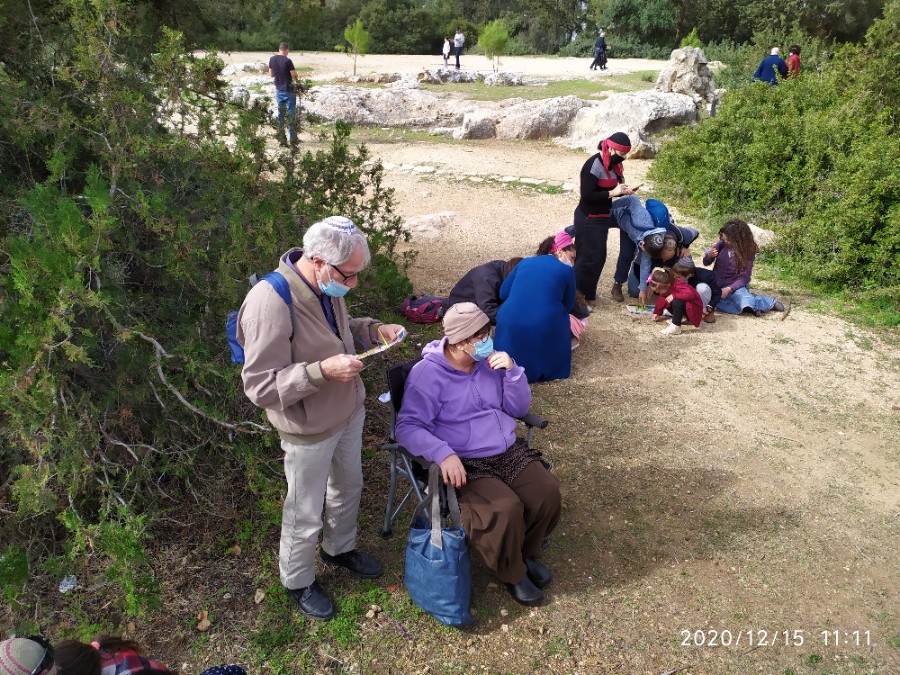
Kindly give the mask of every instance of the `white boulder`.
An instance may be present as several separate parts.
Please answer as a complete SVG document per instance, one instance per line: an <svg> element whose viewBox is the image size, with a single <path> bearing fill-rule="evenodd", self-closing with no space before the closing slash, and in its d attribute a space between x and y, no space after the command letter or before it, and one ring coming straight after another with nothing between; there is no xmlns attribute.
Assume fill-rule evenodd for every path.
<svg viewBox="0 0 900 675"><path fill-rule="evenodd" d="M751 223L747 223L754 237L755 242L759 248L765 248L773 242L776 234L771 230L759 227Z"/></svg>
<svg viewBox="0 0 900 675"><path fill-rule="evenodd" d="M427 69L420 72L417 76L418 81L422 83L438 84L445 83L468 83L475 82L481 78L479 74L452 68L439 68L437 69Z"/></svg>
<svg viewBox="0 0 900 675"><path fill-rule="evenodd" d="M539 139L561 136L567 133L570 124L578 111L587 106L587 102L575 96L571 95L536 101L526 101L509 107L498 120L496 126L498 139Z"/></svg>
<svg viewBox="0 0 900 675"><path fill-rule="evenodd" d="M254 62L252 63L237 63L226 66L222 71L222 76L229 77L243 73L268 73L268 65L261 62Z"/></svg>
<svg viewBox="0 0 900 675"><path fill-rule="evenodd" d="M354 125L389 127L411 127L415 128L439 126L459 126L462 122L464 110L429 91L401 88L392 90L382 89L366 89L336 85L312 87L311 97L304 99L303 105L310 112L329 122L341 120Z"/></svg>
<svg viewBox="0 0 900 675"><path fill-rule="evenodd" d="M713 103L716 99L714 76L702 49L690 47L686 47L679 49L673 50L669 61L658 76L655 87L657 91L684 94L692 97L695 103Z"/></svg>
<svg viewBox="0 0 900 675"><path fill-rule="evenodd" d="M634 158L650 158L656 155L658 149L650 136L673 127L694 123L697 119L696 104L688 95L653 91L640 91L615 95L579 109L569 127L568 135L560 139L560 144L574 148L578 147L594 152L599 142L616 131L623 131L628 134L633 146L628 156Z"/></svg>
<svg viewBox="0 0 900 675"><path fill-rule="evenodd" d="M458 140L465 139L485 139L497 137L497 124L494 112L480 109L474 111L466 112L463 117L462 125L452 133L453 137Z"/></svg>
<svg viewBox="0 0 900 675"><path fill-rule="evenodd" d="M488 86L520 86L524 84L522 76L516 73L502 72L495 72L489 74L484 77L484 83Z"/></svg>

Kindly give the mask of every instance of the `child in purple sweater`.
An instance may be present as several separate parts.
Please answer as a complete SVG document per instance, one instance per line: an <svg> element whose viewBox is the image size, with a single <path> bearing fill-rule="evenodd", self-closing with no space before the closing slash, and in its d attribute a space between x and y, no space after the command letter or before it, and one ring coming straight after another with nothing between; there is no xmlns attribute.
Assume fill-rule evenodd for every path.
<svg viewBox="0 0 900 675"><path fill-rule="evenodd" d="M708 265L715 261L714 269L715 281L722 290L722 297L715 309L732 314L738 314L748 310L758 317L771 310L784 312L785 308L782 302L769 296L752 294L748 288L750 282L753 265L758 248L750 228L745 221L737 220L730 220L720 229L718 241L704 253L703 264Z"/></svg>

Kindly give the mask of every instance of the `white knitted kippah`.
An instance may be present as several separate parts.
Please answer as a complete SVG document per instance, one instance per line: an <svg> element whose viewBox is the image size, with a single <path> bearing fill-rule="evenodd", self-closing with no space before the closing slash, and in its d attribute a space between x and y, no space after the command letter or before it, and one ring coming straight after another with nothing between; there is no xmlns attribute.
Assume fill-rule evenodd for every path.
<svg viewBox="0 0 900 675"><path fill-rule="evenodd" d="M353 233L357 231L357 228L353 221L343 216L330 216L321 221L323 223L334 229L347 233Z"/></svg>

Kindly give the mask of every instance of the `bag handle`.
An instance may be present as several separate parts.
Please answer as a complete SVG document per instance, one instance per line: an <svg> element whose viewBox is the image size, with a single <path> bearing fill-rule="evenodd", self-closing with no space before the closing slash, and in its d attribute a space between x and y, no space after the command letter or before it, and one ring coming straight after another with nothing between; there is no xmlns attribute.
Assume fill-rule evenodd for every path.
<svg viewBox="0 0 900 675"><path fill-rule="evenodd" d="M429 470L429 493L416 508L413 517L415 519L420 510L430 515L431 536L430 541L431 545L443 551L442 528L442 521L440 511L440 501L439 492L442 482L440 466L433 463ZM456 492L452 485L448 485L446 489L451 524L455 527L462 529L461 515Z"/></svg>

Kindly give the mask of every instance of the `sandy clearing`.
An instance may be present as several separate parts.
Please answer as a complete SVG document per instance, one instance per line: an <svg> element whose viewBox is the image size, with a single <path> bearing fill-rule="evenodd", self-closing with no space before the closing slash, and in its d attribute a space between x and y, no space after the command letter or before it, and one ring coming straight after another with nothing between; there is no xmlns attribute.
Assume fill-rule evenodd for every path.
<svg viewBox="0 0 900 675"><path fill-rule="evenodd" d="M647 70L661 70L667 61L642 59L611 59L607 71L591 71L588 67L591 60L584 58L536 57L511 56L500 59L502 71L521 73L533 77L599 79L622 73ZM385 55L371 54L360 57L357 63L357 73L417 73L424 69L432 69L444 66L440 55ZM304 77L317 80L352 74L353 65L351 57L343 54L319 52L289 52L297 68L313 68L312 72L303 73ZM221 52L220 56L226 64L257 62L267 63L273 52ZM478 55L464 55L461 59L462 70L488 72L492 70L490 60Z"/></svg>

